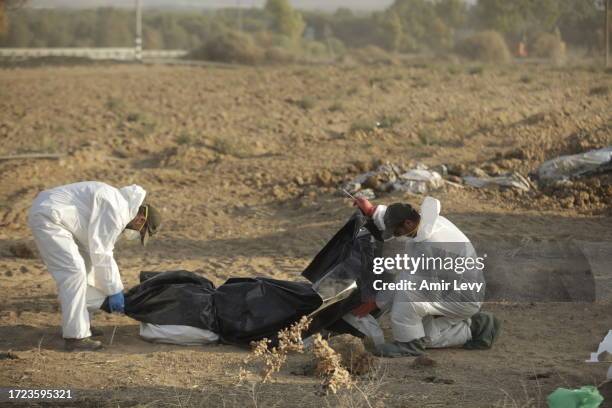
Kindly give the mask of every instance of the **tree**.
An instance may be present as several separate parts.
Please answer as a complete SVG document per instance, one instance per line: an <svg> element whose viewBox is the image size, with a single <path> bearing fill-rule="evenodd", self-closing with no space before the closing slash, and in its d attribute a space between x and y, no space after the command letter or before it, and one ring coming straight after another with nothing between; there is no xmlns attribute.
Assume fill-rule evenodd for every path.
<svg viewBox="0 0 612 408"><path fill-rule="evenodd" d="M8 15L8 11L21 7L25 4L26 0L0 0L0 35L7 33L9 26Z"/></svg>
<svg viewBox="0 0 612 408"><path fill-rule="evenodd" d="M103 47L107 47L128 46L133 45L134 36L131 30L133 26L131 17L128 13L110 8L102 8L97 11L95 42L96 46Z"/></svg>
<svg viewBox="0 0 612 408"><path fill-rule="evenodd" d="M476 7L476 15L482 28L495 30L510 36L519 37L526 33L535 33L553 30L557 23L561 13L561 9L560 4L562 0L516 0L512 1L500 0L478 0ZM590 0L580 0L579 1L587 2Z"/></svg>
<svg viewBox="0 0 612 408"><path fill-rule="evenodd" d="M417 51L424 46L429 46L435 49L442 44L447 43L448 30L445 24L438 17L436 13L436 4L427 0L395 0L388 10L388 12L395 12L400 18L403 29L402 45L401 50L410 52ZM440 37L443 34L444 38Z"/></svg>
<svg viewBox="0 0 612 408"><path fill-rule="evenodd" d="M266 12L272 17L272 25L274 30L278 33L286 36L294 40L301 38L305 25L301 14L292 8L288 0L267 0L265 7Z"/></svg>
<svg viewBox="0 0 612 408"><path fill-rule="evenodd" d="M438 0L435 4L436 15L443 21L446 26L456 29L462 27L465 23L467 19L467 15L468 11L466 2L463 0Z"/></svg>
<svg viewBox="0 0 612 408"><path fill-rule="evenodd" d="M33 35L28 25L26 20L21 19L16 21L15 21L10 25L9 30L6 37L6 42L8 46L13 47L19 47L26 48L31 46L33 38Z"/></svg>
<svg viewBox="0 0 612 408"><path fill-rule="evenodd" d="M146 49L164 49L164 39L162 33L157 29L145 26L143 30L143 47Z"/></svg>
<svg viewBox="0 0 612 408"><path fill-rule="evenodd" d="M602 12L597 1L573 0L560 0L560 16L557 23L562 37L564 41L586 47L592 49L597 46L601 39L598 37L598 30L601 25L602 17Z"/></svg>
<svg viewBox="0 0 612 408"><path fill-rule="evenodd" d="M384 14L381 26L383 31L383 39L385 48L394 51L398 51L402 45L403 31L402 22L399 16L396 11L392 11Z"/></svg>

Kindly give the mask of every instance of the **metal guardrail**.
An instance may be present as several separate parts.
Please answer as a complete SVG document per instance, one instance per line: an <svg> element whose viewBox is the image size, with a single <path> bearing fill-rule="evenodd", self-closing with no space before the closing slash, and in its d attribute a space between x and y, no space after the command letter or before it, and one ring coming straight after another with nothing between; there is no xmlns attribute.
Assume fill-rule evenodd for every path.
<svg viewBox="0 0 612 408"><path fill-rule="evenodd" d="M0 58L7 59L21 59L45 57L74 57L87 58L97 60L136 60L136 52L135 48L0 48ZM189 52L185 50L142 50L142 59L159 58L169 59L185 57Z"/></svg>

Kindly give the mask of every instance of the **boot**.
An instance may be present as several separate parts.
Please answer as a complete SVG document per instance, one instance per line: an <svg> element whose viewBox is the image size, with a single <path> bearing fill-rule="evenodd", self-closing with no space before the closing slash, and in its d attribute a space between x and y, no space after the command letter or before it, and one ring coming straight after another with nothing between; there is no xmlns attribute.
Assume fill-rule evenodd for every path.
<svg viewBox="0 0 612 408"><path fill-rule="evenodd" d="M77 339L71 338L65 338L64 341L65 342L64 347L66 351L93 351L101 349L103 347L100 341L93 340L88 337L87 338Z"/></svg>
<svg viewBox="0 0 612 408"><path fill-rule="evenodd" d="M480 312L471 317L471 324L470 328L472 336L472 339L465 343L464 348L469 349L490 349L498 336L501 328L501 321L491 313L485 312Z"/></svg>

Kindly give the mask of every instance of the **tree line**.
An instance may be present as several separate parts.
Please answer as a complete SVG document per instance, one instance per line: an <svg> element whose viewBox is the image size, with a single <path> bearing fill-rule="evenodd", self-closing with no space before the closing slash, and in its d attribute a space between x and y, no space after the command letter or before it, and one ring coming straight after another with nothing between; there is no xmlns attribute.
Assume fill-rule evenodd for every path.
<svg viewBox="0 0 612 408"><path fill-rule="evenodd" d="M268 0L263 9L226 9L191 12L147 10L143 14L143 44L145 49L196 49L204 44L208 39L228 30L241 30L259 43L268 42L280 47L290 48L305 40L329 46L355 48L374 45L390 51L407 52L452 49L459 38L477 30L494 30L502 34L507 41L514 42L534 38L543 32L556 33L569 45L591 49L600 48L603 40L603 9L602 0L479 0L471 6L463 0L397 0L385 10L371 13L355 13L348 9L342 8L333 13L295 11L288 0ZM135 29L135 15L133 10L108 8L79 10L67 9L32 9L23 7L16 9L2 9L0 15L0 47L128 47L134 45Z"/></svg>

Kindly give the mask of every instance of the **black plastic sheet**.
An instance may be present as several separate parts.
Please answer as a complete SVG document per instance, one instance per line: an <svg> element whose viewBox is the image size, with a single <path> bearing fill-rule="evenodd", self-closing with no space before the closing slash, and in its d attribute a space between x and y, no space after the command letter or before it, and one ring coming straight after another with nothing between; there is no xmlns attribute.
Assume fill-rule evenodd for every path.
<svg viewBox="0 0 612 408"><path fill-rule="evenodd" d="M217 333L224 344L248 345L251 341L267 338L276 344L278 331L298 321L302 316L309 315L321 306L323 299L313 287L321 279L337 273L343 279L358 282L358 288L346 298L318 312L314 318L307 335L324 330L359 335L357 331L343 321L341 317L357 306L365 299L371 299L372 263L375 252L380 249L364 226L364 218L356 213L349 220L315 257L302 275L314 283L285 281L267 278L232 278L217 288L207 279L189 271L142 272L140 276L141 283L125 293L125 314L141 322L163 325L183 325L201 328ZM106 300L101 308L108 312L108 304Z"/></svg>

